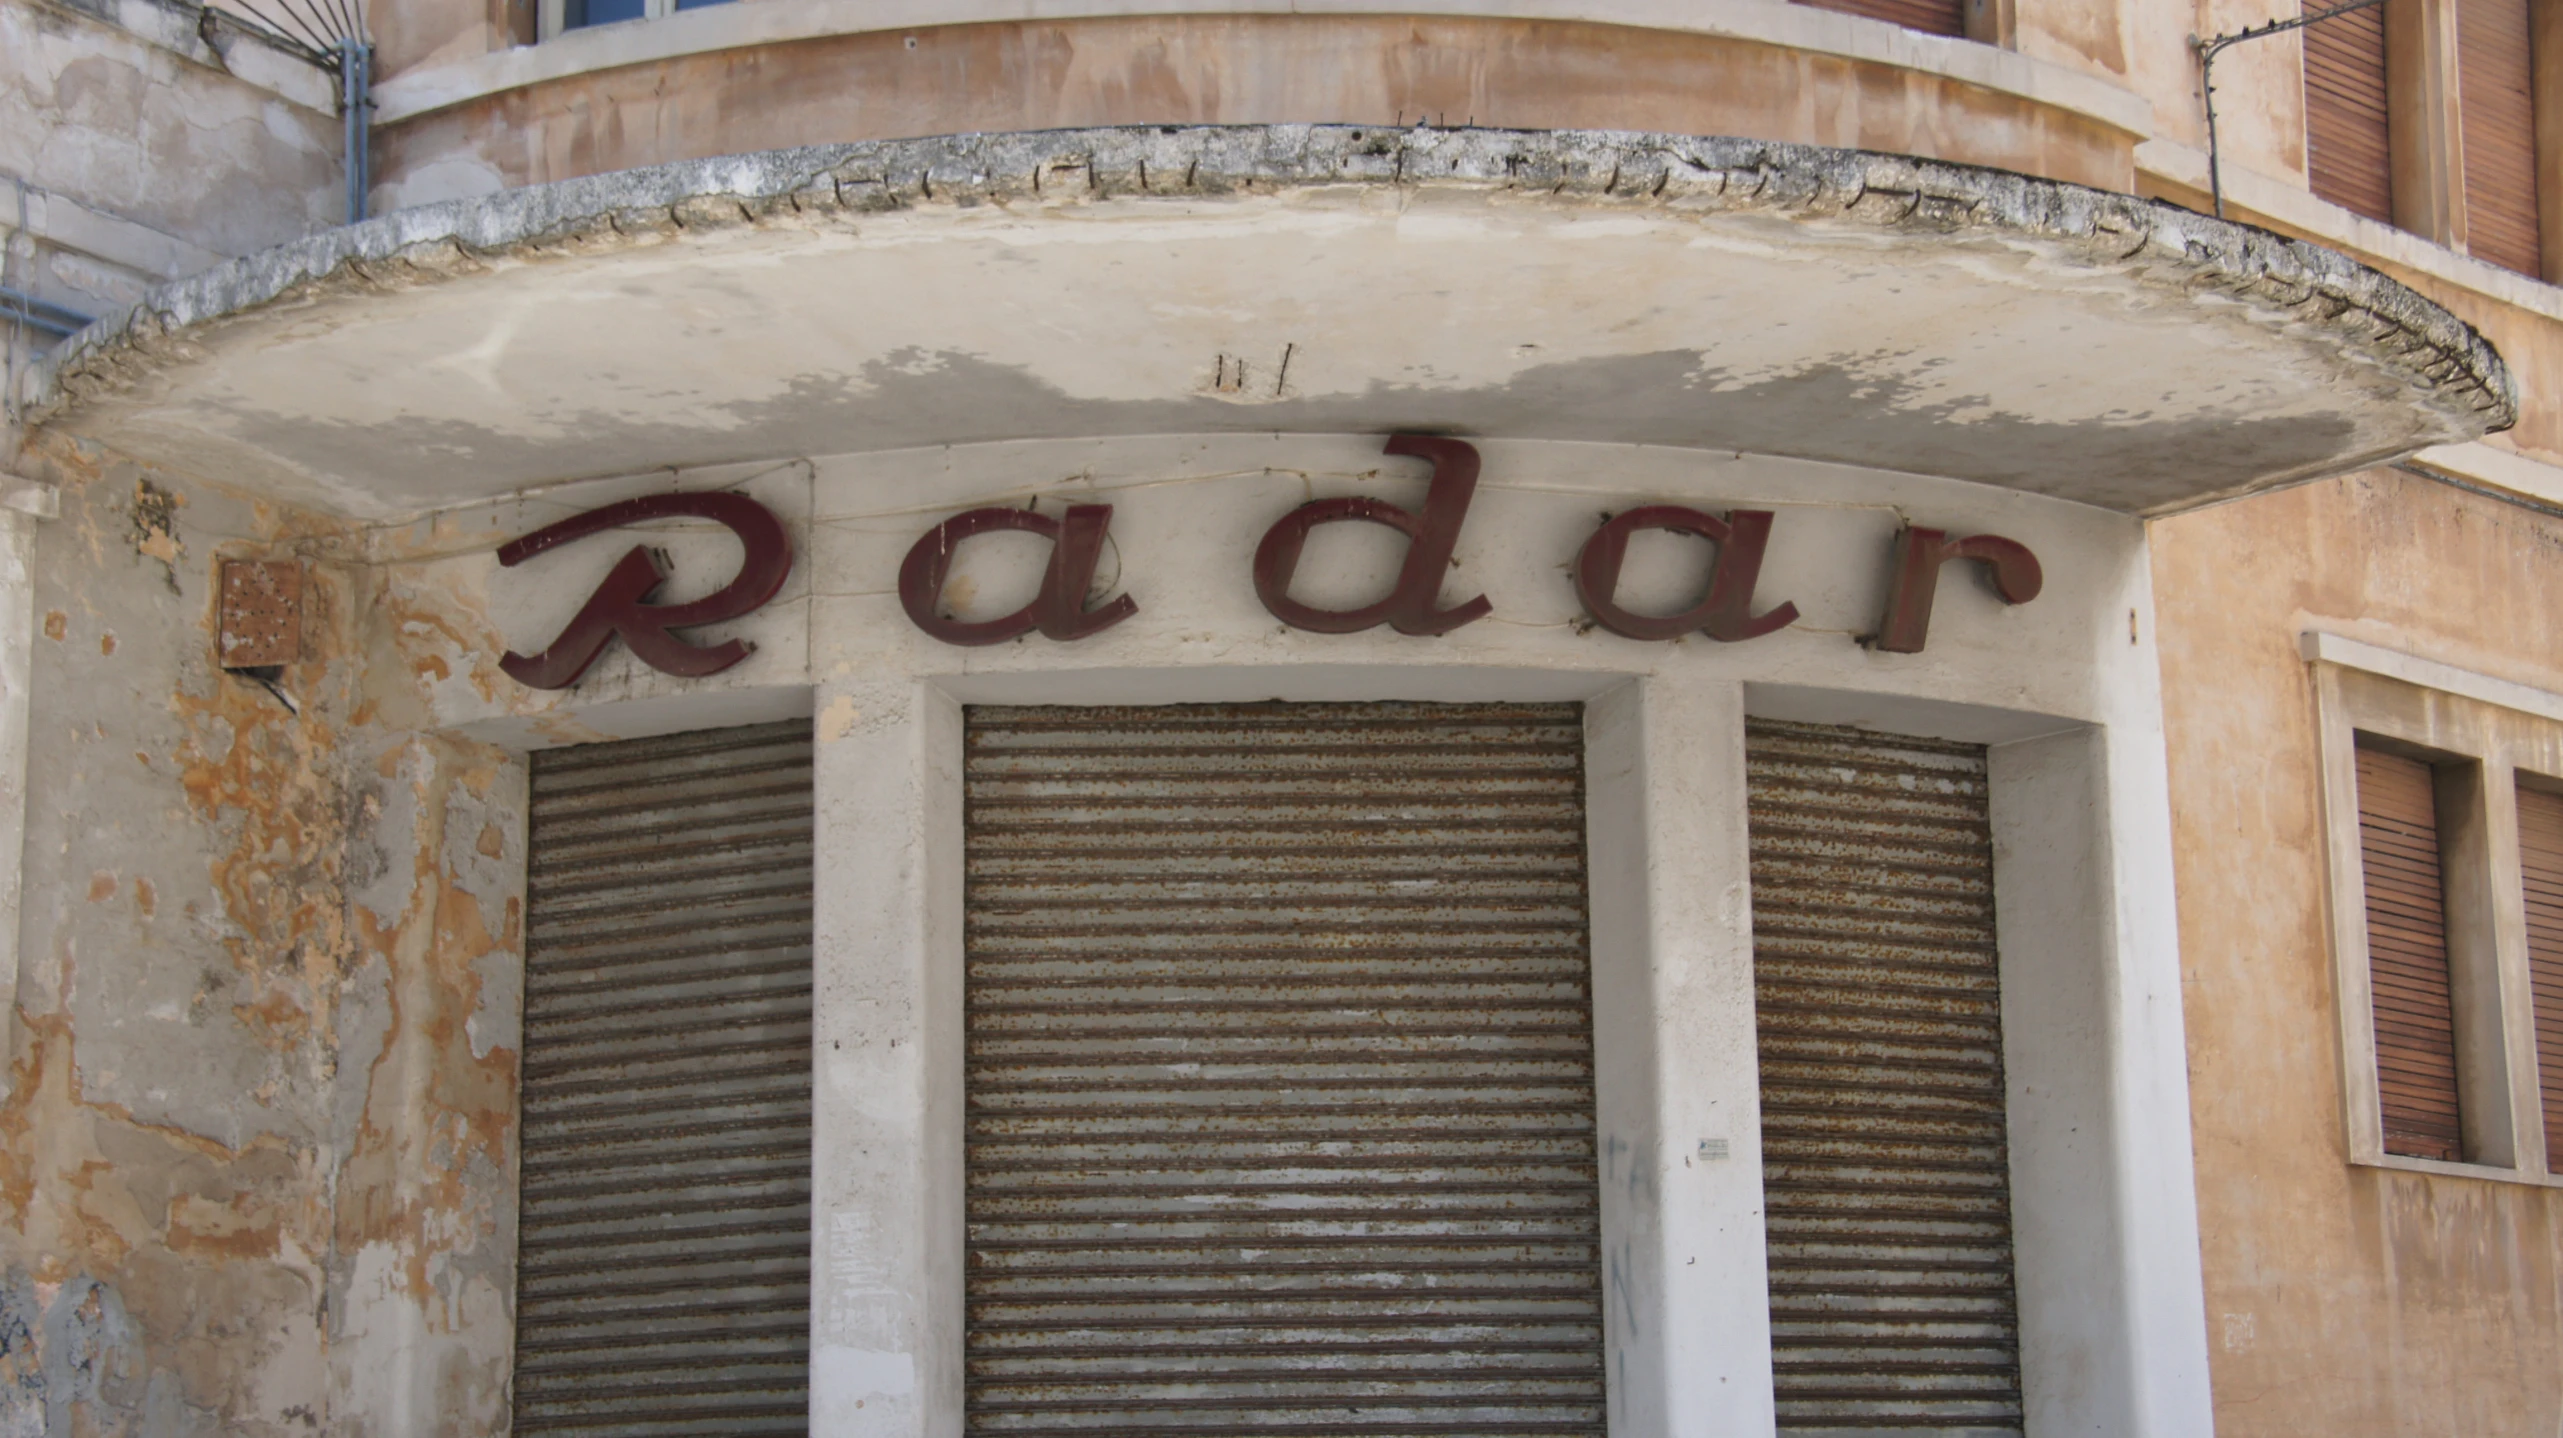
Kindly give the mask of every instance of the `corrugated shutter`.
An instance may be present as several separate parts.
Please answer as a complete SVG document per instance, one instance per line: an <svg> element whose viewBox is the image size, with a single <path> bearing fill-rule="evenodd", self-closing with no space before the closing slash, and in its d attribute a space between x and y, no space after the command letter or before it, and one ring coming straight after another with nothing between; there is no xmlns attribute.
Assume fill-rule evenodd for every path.
<svg viewBox="0 0 2563 1438"><path fill-rule="evenodd" d="M2542 262L2536 184L2534 100L2532 90L2528 0L2458 0L2459 97L2468 252L2476 257L2533 277L2541 274Z"/></svg>
<svg viewBox="0 0 2563 1438"><path fill-rule="evenodd" d="M1754 721L1747 734L1753 923L1775 1384L1781 1433L2020 1434L2022 1421L1986 768L1982 748L1833 728Z"/></svg>
<svg viewBox="0 0 2563 1438"><path fill-rule="evenodd" d="M744 1435L806 1432L810 1171L812 809L809 722L802 722L543 751L533 757L521 1119L522 1151L514 1432L591 1435Z"/></svg>
<svg viewBox="0 0 2563 1438"><path fill-rule="evenodd" d="M1601 1434L1603 1385L1579 710L1572 705L1273 705L969 710L967 725L968 1430L970 1434Z"/></svg>
<svg viewBox="0 0 2563 1438"><path fill-rule="evenodd" d="M2563 794L2523 787L2518 790L2519 829L2525 897L2535 1039L2549 1171L2563 1173Z"/></svg>
<svg viewBox="0 0 2563 1438"><path fill-rule="evenodd" d="M2362 746L2357 751L2358 797L2374 1027L2385 1147L2387 1153L2450 1160L2462 1157L2455 1042L2432 768L2424 762Z"/></svg>
<svg viewBox="0 0 2563 1438"><path fill-rule="evenodd" d="M1795 0L1810 6L1884 21L1927 33L1962 38L1966 35L1964 0Z"/></svg>
<svg viewBox="0 0 2563 1438"><path fill-rule="evenodd" d="M2316 196L2380 222L2393 223L2386 41L2382 6L2340 16L2302 30L2309 184Z"/></svg>

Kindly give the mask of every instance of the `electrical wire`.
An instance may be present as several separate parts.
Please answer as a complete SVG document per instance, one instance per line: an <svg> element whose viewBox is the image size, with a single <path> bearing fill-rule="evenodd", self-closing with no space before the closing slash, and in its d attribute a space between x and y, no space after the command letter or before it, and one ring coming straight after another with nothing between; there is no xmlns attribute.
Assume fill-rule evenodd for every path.
<svg viewBox="0 0 2563 1438"><path fill-rule="evenodd" d="M2219 53L2235 44L2301 29L2332 19L2385 4L2388 0L2351 0L2312 14L2273 20L2259 27L2246 27L2238 32L2201 39L2193 37L2191 44L2199 56L2202 69L2202 92L2208 141L2209 175L2213 212L2218 219L2225 218L2213 66Z"/></svg>

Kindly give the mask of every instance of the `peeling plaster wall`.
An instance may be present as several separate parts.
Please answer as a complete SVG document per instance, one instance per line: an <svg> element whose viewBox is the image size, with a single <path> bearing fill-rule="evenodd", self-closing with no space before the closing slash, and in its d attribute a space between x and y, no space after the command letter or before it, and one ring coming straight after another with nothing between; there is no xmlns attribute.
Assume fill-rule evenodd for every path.
<svg viewBox="0 0 2563 1438"><path fill-rule="evenodd" d="M396 651L406 609L389 570L356 561L351 536L304 516L192 488L65 446L48 446L19 464L63 486L63 516L39 529L24 945L0 1138L0 1433L383 1434L489 1432L501 1427L512 1257L514 1087L521 914L522 770L497 750L413 734L414 693L359 657ZM303 556L307 655L278 681L302 710L210 666L212 576L220 555Z"/></svg>
<svg viewBox="0 0 2563 1438"><path fill-rule="evenodd" d="M246 40L226 40L245 79L220 67L223 58L194 37L192 20L144 0L128 0L140 14L128 18L115 6L0 0L0 172L208 250L237 255L326 226L338 214L339 123L328 107L333 89L319 73ZM14 210L14 196L0 191L0 208Z"/></svg>
<svg viewBox="0 0 2563 1438"><path fill-rule="evenodd" d="M405 3L377 5L368 11L375 43L376 73L387 76L412 68L448 63L534 41L538 0L409 0Z"/></svg>
<svg viewBox="0 0 2563 1438"><path fill-rule="evenodd" d="M2344 1144L2311 681L2295 635L2313 626L2553 690L2563 689L2563 522L2390 470L2275 494L2154 524L2152 534L2173 808L2196 1160L2218 1438L2393 1437L2553 1438L2563 1420L2563 1190L2348 1166Z"/></svg>

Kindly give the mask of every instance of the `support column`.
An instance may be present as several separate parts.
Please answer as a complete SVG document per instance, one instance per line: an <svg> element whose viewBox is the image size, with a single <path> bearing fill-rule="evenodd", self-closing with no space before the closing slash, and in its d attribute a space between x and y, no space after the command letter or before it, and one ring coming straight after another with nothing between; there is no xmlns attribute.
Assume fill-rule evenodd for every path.
<svg viewBox="0 0 2563 1438"><path fill-rule="evenodd" d="M1587 785L1610 1431L1667 1438L1766 1438L1775 1429L1760 1150L1741 684L1701 679L1648 678L1622 686L1587 705Z"/></svg>
<svg viewBox="0 0 2563 1438"><path fill-rule="evenodd" d="M812 1430L836 1438L951 1438L961 1432L963 1320L961 710L932 685L898 681L838 683L820 690L816 726L813 1271L811 1385Z"/></svg>

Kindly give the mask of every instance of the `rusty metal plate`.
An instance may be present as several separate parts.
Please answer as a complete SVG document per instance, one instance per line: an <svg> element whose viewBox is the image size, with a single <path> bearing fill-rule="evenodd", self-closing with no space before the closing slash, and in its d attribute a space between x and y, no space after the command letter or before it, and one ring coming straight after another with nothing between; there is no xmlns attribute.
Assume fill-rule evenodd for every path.
<svg viewBox="0 0 2563 1438"><path fill-rule="evenodd" d="M547 750L533 758L520 1125L521 1171L513 1426L514 1434L796 1435L807 1432L812 998L812 784L809 721Z"/></svg>
<svg viewBox="0 0 2563 1438"><path fill-rule="evenodd" d="M219 666L225 669L261 668L296 663L302 658L302 612L303 573L299 561L223 560L220 566L218 650Z"/></svg>
<svg viewBox="0 0 2563 1438"><path fill-rule="evenodd" d="M1575 705L1274 705L970 710L967 728L967 1433L972 1434L1602 1434L1603 1368L1580 716Z"/></svg>
<svg viewBox="0 0 2563 1438"><path fill-rule="evenodd" d="M1986 768L1982 748L1759 720L1748 728L1749 817L1773 1355L1780 1434L1892 1433L1979 1438L2023 1432Z"/></svg>

